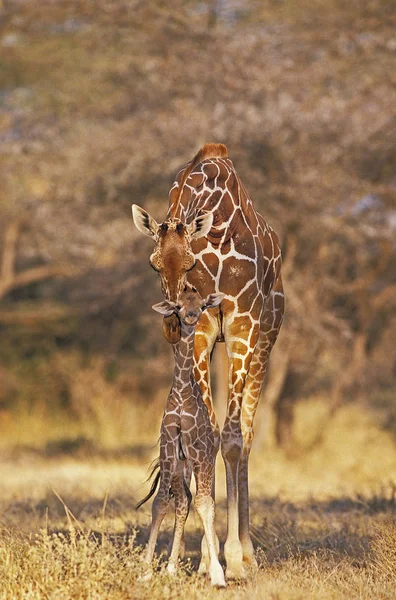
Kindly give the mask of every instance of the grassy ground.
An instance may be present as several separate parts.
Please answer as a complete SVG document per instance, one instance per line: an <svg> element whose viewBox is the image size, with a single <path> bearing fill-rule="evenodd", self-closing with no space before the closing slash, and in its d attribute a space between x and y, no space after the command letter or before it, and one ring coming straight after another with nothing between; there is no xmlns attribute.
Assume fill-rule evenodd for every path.
<svg viewBox="0 0 396 600"><path fill-rule="evenodd" d="M396 563L396 490L396 454L393 440L375 424L372 418L351 406L344 408L328 426L319 444L304 450L303 445L293 459L277 451L256 447L253 452L251 474L251 510L252 532L260 568L246 583L230 583L226 591L212 590L207 581L196 574L201 532L199 520L193 509L187 524L187 562L173 581L163 573L164 555L159 559L157 576L149 583L140 582L142 548L147 540L150 521L150 505L136 513L134 503L148 491L144 481L150 459L155 455L156 449L125 456L113 454L70 455L62 454L49 456L39 452L13 452L0 464L0 600L51 598L66 600L70 598L122 600L140 598L202 598L224 597L230 598L313 599L349 598L376 599L394 598ZM217 529L222 542L225 538L226 515L223 467L218 460ZM312 402L298 409L297 435L310 412L313 427L318 429L320 413ZM159 556L170 540L173 516L169 515L162 529L158 545Z"/></svg>
<svg viewBox="0 0 396 600"><path fill-rule="evenodd" d="M21 258L28 266L42 260L80 262L93 272L86 303L98 296L107 328L109 310L103 300L105 271L127 260L129 273L140 273L140 254L132 258L130 208L132 200L161 213L173 174L202 143L217 138L228 143L250 192L278 231L295 231L295 218L318 203L325 211L372 193L390 204L394 154L389 132L392 126L395 42L391 2L347 3L336 0L261 2L231 36L232 21L209 28L200 21L179 25L177 11L152 10L147 2L3 2L6 16L0 16L0 118L1 164L0 208L7 216L26 209L33 236L21 239ZM196 572L201 531L193 509L187 524L187 563L176 580L169 580L160 568L152 583L139 583L142 549L148 537L150 505L136 513L133 505L148 491L144 482L158 430L158 421L142 428L142 419L161 409L165 396L154 377L149 407L130 402L140 391L137 374L144 383L156 372L170 374L164 358L154 357L155 338L134 352L145 359L128 363L117 376L107 368L107 355L82 360L76 349L96 332L71 343L77 324L49 324L47 334L15 330L7 343L2 329L0 387L0 600L182 598L355 599L395 599L396 545L396 459L394 413L372 400L370 407L346 405L329 421L327 405L313 399L297 406L296 443L292 457L263 447L258 434L251 462L251 522L260 569L243 584L231 583L226 591L214 591ZM113 333L102 342L112 357L148 335L147 311L140 314L141 325L131 330L126 325L139 306L146 279L134 288ZM224 473L219 459L217 529L224 544L226 518ZM384 344L380 360L370 366L385 380L391 369ZM158 553L169 543L173 520L170 515L161 532ZM324 373L323 381L340 374L336 363ZM33 303L46 299L32 290ZM304 350L295 365L307 363ZM124 284L124 272L120 270L117 282Z"/></svg>

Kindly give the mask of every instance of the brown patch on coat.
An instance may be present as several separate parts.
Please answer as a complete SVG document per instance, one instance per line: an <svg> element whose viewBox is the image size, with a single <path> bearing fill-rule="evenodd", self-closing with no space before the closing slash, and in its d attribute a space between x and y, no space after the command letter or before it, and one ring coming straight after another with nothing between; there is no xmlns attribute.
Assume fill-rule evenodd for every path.
<svg viewBox="0 0 396 600"><path fill-rule="evenodd" d="M202 147L187 166L184 171L178 188L175 202L173 206L171 217L175 215L180 202L181 197L183 193L184 185L187 179L192 172L193 168L205 160L211 158L224 158L228 157L227 147L223 144L219 143L207 143Z"/></svg>

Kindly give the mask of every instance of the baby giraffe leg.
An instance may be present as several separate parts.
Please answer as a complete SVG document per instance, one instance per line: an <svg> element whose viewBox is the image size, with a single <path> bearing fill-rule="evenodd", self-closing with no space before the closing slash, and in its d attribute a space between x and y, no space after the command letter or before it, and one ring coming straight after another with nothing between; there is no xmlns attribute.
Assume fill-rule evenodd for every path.
<svg viewBox="0 0 396 600"><path fill-rule="evenodd" d="M217 538L214 525L215 515L214 502L210 492L210 488L206 491L202 489L202 484L200 481L200 473L196 474L197 492L195 502L196 509L201 519L203 524L209 557L209 573L212 586L225 587L225 582L223 570L218 559L218 551Z"/></svg>
<svg viewBox="0 0 396 600"><path fill-rule="evenodd" d="M144 561L148 567L142 578L144 580L150 580L152 575L151 566L160 527L168 509L170 498L169 492L170 486L168 478L161 480L160 487L152 505L152 521L149 538L146 550Z"/></svg>
<svg viewBox="0 0 396 600"><path fill-rule="evenodd" d="M177 571L178 561L181 551L185 523L189 512L190 499L187 495L184 485L183 473L175 476L172 482L172 489L175 499L175 523L172 548L167 569L168 573L174 575Z"/></svg>
<svg viewBox="0 0 396 600"><path fill-rule="evenodd" d="M191 484L192 471L192 467L189 461L184 461L183 466L183 477L188 489L190 490ZM183 529L183 532L180 543L179 557L182 559L185 557L185 532ZM168 545L168 554L170 557L173 545L174 533ZM189 507L191 502L191 495L187 494L189 498ZM172 489L174 487L172 484Z"/></svg>
<svg viewBox="0 0 396 600"><path fill-rule="evenodd" d="M209 556L208 545L204 534L201 541L201 558L198 570L199 575L205 575L208 571L209 560ZM213 460L215 465L217 455L220 445L220 435L218 431L214 437ZM214 503L215 501L215 469L213 469L213 476L211 489L211 493ZM220 548L220 544L218 536L215 531L217 555L219 554Z"/></svg>
<svg viewBox="0 0 396 600"><path fill-rule="evenodd" d="M153 502L152 509L152 526L151 526L149 539L146 550L145 561L147 564L151 564L154 553L159 531L161 525L163 520L166 515L169 503L169 499L164 497L159 497L157 496Z"/></svg>

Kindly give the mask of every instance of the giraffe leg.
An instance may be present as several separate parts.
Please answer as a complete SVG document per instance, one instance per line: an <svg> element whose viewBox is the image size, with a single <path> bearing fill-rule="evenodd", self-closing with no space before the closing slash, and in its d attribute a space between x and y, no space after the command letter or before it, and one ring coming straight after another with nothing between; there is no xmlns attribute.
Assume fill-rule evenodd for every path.
<svg viewBox="0 0 396 600"><path fill-rule="evenodd" d="M239 520L239 536L242 546L244 563L253 569L257 569L257 562L254 555L254 550L249 531L249 497L248 474L248 462L254 434L253 423L266 371L271 350L276 341L282 322L284 306L283 297L278 294L282 289L282 282L278 281L264 308L260 330L259 339L254 352L245 384L242 402L241 425L243 445L238 482Z"/></svg>
<svg viewBox="0 0 396 600"><path fill-rule="evenodd" d="M253 422L255 411L255 407L249 414L243 406L242 413L242 431L243 447L240 465L238 485L238 503L239 525L239 537L242 547L243 557L243 561L245 565L256 570L258 565L254 555L254 548L251 540L249 524L250 520L249 515L249 495L248 472L248 465L250 452L253 439Z"/></svg>
<svg viewBox="0 0 396 600"><path fill-rule="evenodd" d="M152 507L152 523L150 531L149 539L146 550L144 561L147 565L147 569L144 573L141 579L145 581L151 579L152 575L151 565L160 527L168 509L169 503L169 490L168 493L168 497L164 494L159 492L153 502Z"/></svg>
<svg viewBox="0 0 396 600"><path fill-rule="evenodd" d="M198 569L198 574L205 575L208 571L208 566L210 561L209 554L209 550L205 534L201 541L201 558L200 563ZM216 459L220 445L220 434L216 437L215 435L214 454L214 463L216 463ZM215 500L215 471L212 476L211 495L214 502ZM220 542L216 532L215 534L215 538L217 553L218 554L220 550Z"/></svg>
<svg viewBox="0 0 396 600"><path fill-rule="evenodd" d="M197 325L194 344L194 358L195 362L194 377L201 390L203 400L207 408L215 438L215 445L218 451L220 440L219 426L216 419L211 391L210 372L210 366L211 354L219 332L219 327L217 319L207 310L201 317Z"/></svg>
<svg viewBox="0 0 396 600"><path fill-rule="evenodd" d="M172 483L172 489L175 499L175 523L172 548L167 569L168 573L173 575L176 574L178 566L178 561L180 554L183 537L185 523L189 512L189 501L184 486L183 473L174 476Z"/></svg>
<svg viewBox="0 0 396 600"><path fill-rule="evenodd" d="M214 462L220 446L220 431L213 406L210 379L210 366L211 354L219 332L219 327L217 318L212 315L210 311L206 311L201 317L198 323L195 338L194 348L195 364L194 376L201 389L203 400L208 410L209 416L214 434ZM201 561L198 569L198 573L203 574L207 573L209 562L209 551L205 536L201 540ZM215 498L215 474L213 469L211 490L213 501ZM218 549L219 547L219 541L216 535L216 543Z"/></svg>
<svg viewBox="0 0 396 600"><path fill-rule="evenodd" d="M241 544L239 539L238 492L238 485L239 465L242 452L242 438L240 424L237 420L232 421L226 417L226 421L222 435L222 455L224 460L226 473L227 501L227 537L224 548L224 553L227 565L226 576L230 579L242 579L247 577L243 567L243 553Z"/></svg>
<svg viewBox="0 0 396 600"><path fill-rule="evenodd" d="M192 466L190 462L186 460L183 465L183 477L184 481L190 490L191 484L192 470ZM183 528L183 531L180 543L179 557L182 559L185 557L185 532ZM174 539L174 534L172 534L172 537L169 543L167 548L169 557L171 555ZM173 484L172 487L173 490ZM189 504L190 506L190 501Z"/></svg>
<svg viewBox="0 0 396 600"><path fill-rule="evenodd" d="M195 502L196 509L201 519L204 529L208 552L208 568L212 586L221 587L226 587L223 570L218 559L218 541L215 530L215 510L214 501L211 495L211 487L205 480L204 474L198 467L195 472L197 487L197 492Z"/></svg>
<svg viewBox="0 0 396 600"><path fill-rule="evenodd" d="M241 425L242 397L247 375L259 334L258 323L253 323L248 316L245 325L244 321L237 323L238 328L235 332L236 325L233 319L225 330L226 342L228 336L227 350L229 357L229 394L225 424L221 436L221 449L226 471L227 493L227 538L224 549L227 564L226 577L232 579L244 579L247 575L243 563L243 549L239 535L239 507L238 496L241 461L243 454L243 439Z"/></svg>
<svg viewBox="0 0 396 600"><path fill-rule="evenodd" d="M248 467L249 457L254 435L253 426L254 419L262 386L264 380L269 353L267 349L268 345L268 340L261 335L253 355L243 394L241 418L241 429L243 446L240 464L238 486L239 537L242 547L244 564L254 569L257 569L257 562L254 555L254 550L250 535L249 526L249 500Z"/></svg>
<svg viewBox="0 0 396 600"><path fill-rule="evenodd" d="M185 461L183 470L183 474L184 480L186 484L189 489L191 488L192 466L189 461ZM180 551L179 555L182 560L185 556L185 532L183 528L183 534L181 540ZM189 502L188 507L189 511L191 500L191 495L188 499Z"/></svg>
<svg viewBox="0 0 396 600"><path fill-rule="evenodd" d="M152 520L148 543L147 543L144 561L147 566L147 571L142 575L142 580L149 580L152 576L151 566L160 527L165 516L168 510L170 499L170 491L172 479L172 476L175 470L175 460L167 460L165 461L161 461L160 467L161 473L160 486L152 505Z"/></svg>

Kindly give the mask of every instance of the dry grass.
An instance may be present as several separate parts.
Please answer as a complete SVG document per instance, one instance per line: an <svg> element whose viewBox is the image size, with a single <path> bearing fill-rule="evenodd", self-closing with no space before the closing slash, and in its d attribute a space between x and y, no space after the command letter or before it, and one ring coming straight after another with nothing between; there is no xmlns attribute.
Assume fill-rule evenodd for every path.
<svg viewBox="0 0 396 600"><path fill-rule="evenodd" d="M85 458L60 455L50 458L26 452L16 458L4 460L0 468L0 599L93 599L124 600L136 598L166 598L187 597L201 599L223 596L229 598L309 599L328 600L333 598L394 599L394 574L396 570L396 488L389 480L396 481L396 453L392 441L365 415L359 415L353 407L348 407L327 427L321 445L305 452L301 438L299 455L289 459L277 451L256 447L252 459L251 484L252 532L260 568L246 583L231 583L225 592L211 589L207 580L196 575L201 532L198 518L193 509L187 524L187 560L176 579L171 580L162 569L166 559L162 554L171 539L172 515L168 516L160 535L158 547L158 572L151 583L139 582L142 548L147 540L151 507L136 512L133 505L146 491L144 481L150 458L155 455L155 449L146 454L144 460L138 455L119 457L92 454ZM219 459L218 473L217 529L221 540L225 539L226 512L222 463ZM323 416L314 403L310 401L300 408L298 424L301 428L309 408L313 428ZM354 444L349 443L352 429L347 424L354 422Z"/></svg>
<svg viewBox="0 0 396 600"><path fill-rule="evenodd" d="M84 365L77 350L77 322L49 325L47 334L15 329L7 343L2 330L0 393L0 600L180 598L359 599L395 599L396 498L396 457L393 414L373 398L371 407L344 406L330 419L326 402L313 398L297 405L296 438L293 457L262 447L256 439L251 466L251 521L260 570L244 584L231 583L226 591L214 591L196 572L201 531L194 510L188 520L187 561L176 580L170 580L161 569L165 559L159 558L157 575L151 583L139 583L141 549L148 537L149 507L137 513L133 507L148 489L143 485L157 433L165 392L159 389L169 371L165 355L153 353L157 344L142 308L154 289L140 273L140 261L148 271L146 249L135 240L130 219L131 198L160 214L175 170L205 141L218 138L230 145L238 170L260 209L282 235L295 231L297 216L312 213L318 231L316 205L328 211L372 193L390 204L394 159L387 140L394 108L391 91L394 80L394 13L387 1L353 2L347 7L338 0L255 2L239 28L220 21L212 31L203 31L201 17L180 25L162 9L152 14L150 3L63 1L42 3L34 2L1 3L14 14L1 22L0 123L3 151L0 160L5 181L0 190L0 206L3 215L31 207L32 223L20 245L21 268L35 260L73 261L93 270L74 302L101 302L106 352L133 352L151 360L131 363L127 353L116 377L107 371L107 360L95 356ZM224 474L219 459L217 529L224 543L226 518ZM379 348L370 368L391 381L390 341ZM109 317L108 299L131 274L137 278L118 310ZM313 359L311 375L323 368L323 381L339 376L340 368L330 352L329 365ZM132 401L151 377L150 407ZM158 547L159 554L171 540L172 516L164 524ZM295 352L296 366L306 364L305 345ZM106 280L113 267L117 276L106 294ZM80 333L82 342L97 336L95 329ZM383 411L382 429L373 410ZM306 242L305 230L298 225L299 237ZM116 271L127 260L129 269ZM60 351L57 338L67 342ZM312 337L299 336L311 345Z"/></svg>
<svg viewBox="0 0 396 600"><path fill-rule="evenodd" d="M225 593L212 590L206 580L198 577L195 571L200 534L195 525L196 517L192 516L188 530L189 559L175 580L168 579L159 565L158 572L151 583L141 583L138 578L142 570L140 545L147 540L147 513L140 525L132 506L132 497L105 494L101 500L93 494L90 485L103 465L85 466L87 489L83 490L79 465L67 469L68 481L64 481L65 493L74 512L54 493L35 502L22 496L18 502L11 502L5 512L1 534L0 598L7 600L23 598L106 598L110 599L191 597L196 598L210 598ZM322 503L314 500L298 503L256 499L252 503L255 524L253 529L260 569L246 584L230 584L226 594L232 598L344 598L393 598L396 532L394 523L389 524L396 507L394 496L384 489L382 494L365 498L342 498ZM160 547L164 548L170 539L170 519L160 539ZM107 465L107 477L116 479L119 475L119 465ZM219 519L222 538L224 534L224 504L220 502ZM67 493L67 487L77 485L80 489L76 496ZM134 476L134 468L126 468L124 475ZM20 519L25 523L23 528L17 527Z"/></svg>

